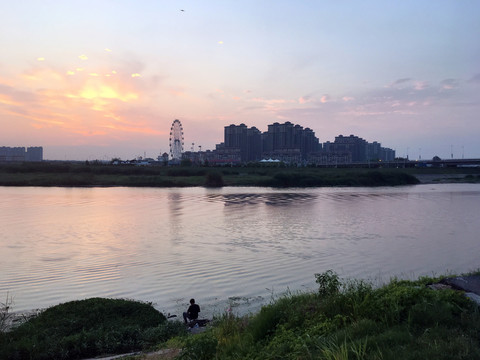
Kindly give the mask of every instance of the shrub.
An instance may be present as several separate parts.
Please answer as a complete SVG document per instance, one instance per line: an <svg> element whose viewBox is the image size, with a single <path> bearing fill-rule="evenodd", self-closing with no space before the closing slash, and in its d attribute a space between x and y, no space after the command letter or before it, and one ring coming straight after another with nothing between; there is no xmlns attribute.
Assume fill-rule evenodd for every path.
<svg viewBox="0 0 480 360"><path fill-rule="evenodd" d="M271 304L263 307L260 311L251 321L248 326L248 330L252 337L253 341L259 341L274 333L277 326L282 319L282 315L279 309L279 305Z"/></svg>
<svg viewBox="0 0 480 360"><path fill-rule="evenodd" d="M217 172L210 172L206 175L205 186L210 187L222 187L224 184L223 178L221 173Z"/></svg>
<svg viewBox="0 0 480 360"><path fill-rule="evenodd" d="M322 296L328 296L336 294L339 291L341 283L337 274L331 270L328 270L323 273L315 274L316 279L316 283L319 284L319 294Z"/></svg>
<svg viewBox="0 0 480 360"><path fill-rule="evenodd" d="M193 360L210 360L216 358L217 344L218 342L213 332L211 331L206 331L195 336L189 337L186 340L184 346L180 355L180 359Z"/></svg>
<svg viewBox="0 0 480 360"><path fill-rule="evenodd" d="M85 300L68 302L48 309L35 318L7 333L1 334L0 341L0 359L21 359L25 358L36 359L74 359L97 356L104 354L111 354L135 351L163 342L169 337L182 333L183 326L168 323L164 315L157 311L149 304L134 301L114 299L93 298Z"/></svg>

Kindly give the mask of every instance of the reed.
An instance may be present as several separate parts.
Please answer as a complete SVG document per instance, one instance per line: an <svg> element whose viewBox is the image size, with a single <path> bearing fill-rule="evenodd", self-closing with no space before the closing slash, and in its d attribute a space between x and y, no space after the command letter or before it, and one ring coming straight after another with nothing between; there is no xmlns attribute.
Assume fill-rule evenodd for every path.
<svg viewBox="0 0 480 360"><path fill-rule="evenodd" d="M215 187L228 186L306 187L333 186L390 186L416 184L418 180L412 175L400 169L340 169L269 167L241 167L235 168L215 167L178 167L109 165L100 164L92 165L87 165L80 163L46 163L11 164L10 165L0 164L0 186L137 186L160 187L211 186ZM467 181L475 181L477 177L471 176Z"/></svg>

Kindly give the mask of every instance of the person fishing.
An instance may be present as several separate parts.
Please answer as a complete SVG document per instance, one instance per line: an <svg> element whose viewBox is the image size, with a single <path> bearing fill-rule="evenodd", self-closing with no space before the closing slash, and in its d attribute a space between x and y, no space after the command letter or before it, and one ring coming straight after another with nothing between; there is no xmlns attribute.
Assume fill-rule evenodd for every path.
<svg viewBox="0 0 480 360"><path fill-rule="evenodd" d="M193 299L190 299L190 305L187 310L187 311L183 313L183 316L185 324L188 324L189 321L196 320L198 319L198 315L200 311L200 309L199 305L195 303L195 299L191 298Z"/></svg>

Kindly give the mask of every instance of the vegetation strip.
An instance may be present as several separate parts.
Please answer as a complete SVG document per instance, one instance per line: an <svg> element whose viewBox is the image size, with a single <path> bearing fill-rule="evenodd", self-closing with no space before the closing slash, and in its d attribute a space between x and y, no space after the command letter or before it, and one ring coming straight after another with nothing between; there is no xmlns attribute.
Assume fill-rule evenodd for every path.
<svg viewBox="0 0 480 360"><path fill-rule="evenodd" d="M119 165L95 163L55 162L0 164L0 186L110 186L185 187L200 186L211 187L234 186L289 187L359 186L393 186L419 184L417 177L436 180L446 178L451 182L480 182L480 169L476 168L464 169L403 168L399 169L385 168L366 169L362 168L344 168L286 167L281 164L273 166L256 164L240 167L196 167L192 166L176 167Z"/></svg>
<svg viewBox="0 0 480 360"><path fill-rule="evenodd" d="M241 317L228 313L216 318L204 333L190 336L182 322L167 320L150 305L133 301L96 298L71 302L53 307L12 331L0 333L0 359L78 359L103 355L143 351L157 351L161 348L182 349L178 357L182 359L411 359L480 359L480 312L477 304L470 300L460 291L447 288L436 290L430 285L441 283L443 278L421 278L415 281L392 279L389 284L379 287L361 280L342 280L332 270L316 275L319 290L314 293L297 293L282 297L263 307L258 314Z"/></svg>

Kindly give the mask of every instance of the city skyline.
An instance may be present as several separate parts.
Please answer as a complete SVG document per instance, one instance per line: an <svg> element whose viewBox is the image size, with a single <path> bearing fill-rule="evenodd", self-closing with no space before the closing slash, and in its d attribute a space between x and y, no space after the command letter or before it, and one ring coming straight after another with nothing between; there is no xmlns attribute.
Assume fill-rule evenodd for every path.
<svg viewBox="0 0 480 360"><path fill-rule="evenodd" d="M265 131L268 124L290 122L312 129L321 142L332 141L336 136L353 134L396 150L398 157L420 158L480 157L479 133L480 93L480 25L477 20L480 3L449 1L427 2L407 1L399 3L376 1L343 4L332 2L233 2L155 1L131 2L85 1L80 8L73 3L27 1L4 4L4 17L0 23L0 44L4 50L0 62L0 146L44 146L44 159L73 160L127 158L146 155L152 157L168 151L170 124L179 118L184 126L186 151L192 142L206 151L222 140L224 126L243 123Z"/></svg>

